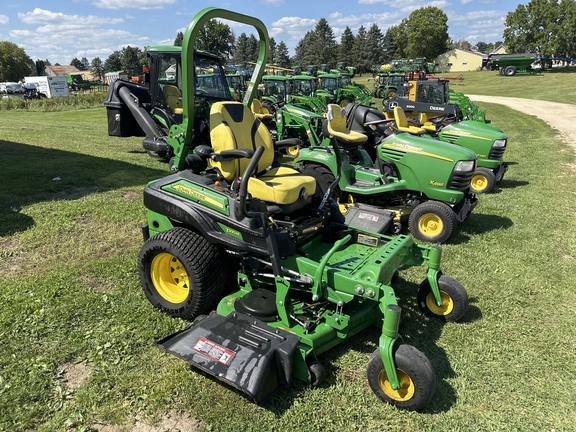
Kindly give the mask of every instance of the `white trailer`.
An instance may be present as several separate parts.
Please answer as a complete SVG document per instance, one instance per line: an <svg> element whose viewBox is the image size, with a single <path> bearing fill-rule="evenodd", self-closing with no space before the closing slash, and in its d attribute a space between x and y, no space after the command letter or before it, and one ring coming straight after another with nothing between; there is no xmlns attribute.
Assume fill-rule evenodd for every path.
<svg viewBox="0 0 576 432"><path fill-rule="evenodd" d="M70 93L67 81L65 76L47 77L49 76L35 76L31 77L24 77L26 83L32 83L36 85L38 92L43 93L49 98L58 97L69 96Z"/></svg>

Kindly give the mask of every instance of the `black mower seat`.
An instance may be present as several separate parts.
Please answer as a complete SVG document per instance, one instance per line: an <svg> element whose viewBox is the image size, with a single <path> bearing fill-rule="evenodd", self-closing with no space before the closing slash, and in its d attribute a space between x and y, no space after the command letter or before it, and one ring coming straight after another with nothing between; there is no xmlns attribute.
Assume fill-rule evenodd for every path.
<svg viewBox="0 0 576 432"><path fill-rule="evenodd" d="M288 205L296 203L300 200L303 206L311 202L308 198L313 196L316 190L316 180L310 176L306 176L291 168L285 167L276 167L268 169L274 161L274 146L270 133L264 124L256 118L252 110L239 102L217 102L212 105L210 113L210 134L212 146L215 153L235 149L245 149L254 150L260 146L264 146L265 150L258 164L257 174L249 179L248 186L248 193L254 197L266 202L282 205ZM220 174L229 182L241 177L246 169L249 161L246 157L221 162L210 159L210 164L219 170Z"/></svg>
<svg viewBox="0 0 576 432"><path fill-rule="evenodd" d="M351 147L358 147L358 145L364 143L368 140L368 136L362 133L354 131L348 129L346 123L346 118L343 114L340 106L336 104L328 104L327 109L327 131L338 139L339 144L342 143L346 144Z"/></svg>

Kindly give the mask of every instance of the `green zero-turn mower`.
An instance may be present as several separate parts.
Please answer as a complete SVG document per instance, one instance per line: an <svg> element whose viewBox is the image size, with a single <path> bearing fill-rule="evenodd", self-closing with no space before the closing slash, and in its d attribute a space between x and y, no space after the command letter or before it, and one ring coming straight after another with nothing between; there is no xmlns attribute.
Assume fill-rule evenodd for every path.
<svg viewBox="0 0 576 432"><path fill-rule="evenodd" d="M325 372L317 359L320 354L372 325L383 329L377 347L367 364L367 380L377 397L402 409L415 410L424 407L434 392L435 374L430 361L415 347L402 343L398 331L401 310L391 284L402 265L427 265L426 277L418 289L417 298L423 312L445 321L454 321L463 316L468 304L466 289L454 279L442 274L440 267L441 247L416 244L409 236L387 236L345 226L328 190L316 206L312 202L316 195L316 180L293 169L275 165L272 139L266 128L249 108L268 53L268 34L259 19L216 8L206 8L195 16L184 34L182 60L184 82L191 84L194 78L193 43L205 23L211 19L220 18L255 26L261 39L258 62L243 102L215 102L210 108L210 131L212 147L201 145L194 149L195 161L187 168L150 183L144 190L144 203L148 210L148 219L143 231L145 241L138 258L138 271L144 291L152 304L169 315L193 321L192 328L159 342L161 347L247 394L257 403L262 403L280 386L290 384L295 378L318 386ZM188 119L193 118L195 106L192 94L183 93L183 121L179 129L184 143L189 143L194 129ZM392 224L390 216L371 224ZM332 153L340 155L334 137Z"/></svg>

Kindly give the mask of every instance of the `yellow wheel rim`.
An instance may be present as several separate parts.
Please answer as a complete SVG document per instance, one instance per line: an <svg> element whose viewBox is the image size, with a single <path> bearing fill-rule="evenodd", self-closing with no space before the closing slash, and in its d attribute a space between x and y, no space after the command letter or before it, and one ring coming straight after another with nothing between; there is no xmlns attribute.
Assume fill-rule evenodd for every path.
<svg viewBox="0 0 576 432"><path fill-rule="evenodd" d="M189 294L189 281L187 272L181 262L171 254L165 252L157 255L153 258L150 271L153 284L160 296L171 303L176 304L181 303L186 300Z"/></svg>
<svg viewBox="0 0 576 432"><path fill-rule="evenodd" d="M298 154L299 150L299 146L297 144L296 146L292 146L287 149L289 155L296 156Z"/></svg>
<svg viewBox="0 0 576 432"><path fill-rule="evenodd" d="M487 178L483 175L479 174L475 174L477 175L474 175L471 181L471 184L472 188L476 191L483 191L488 186L488 182Z"/></svg>
<svg viewBox="0 0 576 432"><path fill-rule="evenodd" d="M386 396L395 401L400 402L404 402L409 400L415 395L415 387L414 383L407 374L397 368L397 374L401 387L396 390L392 389L386 373L384 369L382 369L379 374L378 381L379 379L379 386Z"/></svg>
<svg viewBox="0 0 576 432"><path fill-rule="evenodd" d="M393 91L389 93L388 92L389 98L391 98L395 96L395 92Z"/></svg>
<svg viewBox="0 0 576 432"><path fill-rule="evenodd" d="M431 213L426 214L422 215L418 222L419 231L426 235L431 237L437 235L441 233L444 227L442 220L438 215Z"/></svg>
<svg viewBox="0 0 576 432"><path fill-rule="evenodd" d="M440 294L443 304L442 306L437 306L433 293L429 293L426 298L426 305L429 310L433 313L438 316L445 316L451 313L454 307L454 302L452 298L448 294L443 291L440 291Z"/></svg>

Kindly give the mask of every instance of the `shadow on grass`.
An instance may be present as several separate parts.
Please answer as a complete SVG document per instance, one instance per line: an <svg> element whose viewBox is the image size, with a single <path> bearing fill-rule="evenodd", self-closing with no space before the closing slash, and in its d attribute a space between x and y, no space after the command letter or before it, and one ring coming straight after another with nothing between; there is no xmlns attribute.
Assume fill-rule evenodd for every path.
<svg viewBox="0 0 576 432"><path fill-rule="evenodd" d="M447 242L447 244L456 245L466 243L470 240L470 236L483 234L487 232L504 229L511 227L514 224L510 218L495 215L485 214L475 214L474 212L461 224L460 224L456 232Z"/></svg>
<svg viewBox="0 0 576 432"><path fill-rule="evenodd" d="M33 219L19 212L23 206L45 201L58 200L75 200L92 193L140 185L144 186L150 181L168 174L167 170L153 169L130 163L91 155L0 140L2 155L0 159L0 170L2 181L0 185L0 236L10 235L28 228L34 224Z"/></svg>

